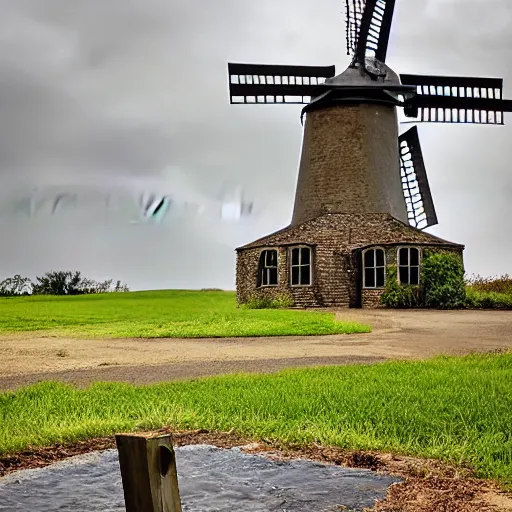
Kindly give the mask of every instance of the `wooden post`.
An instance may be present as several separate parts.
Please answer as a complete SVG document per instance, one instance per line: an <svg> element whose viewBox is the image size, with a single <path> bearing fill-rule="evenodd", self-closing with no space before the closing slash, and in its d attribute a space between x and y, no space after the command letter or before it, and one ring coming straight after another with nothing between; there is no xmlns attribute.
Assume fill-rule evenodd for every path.
<svg viewBox="0 0 512 512"><path fill-rule="evenodd" d="M125 499L126 512L182 512L176 468L175 454L170 435L126 434L115 435L118 452Z"/></svg>

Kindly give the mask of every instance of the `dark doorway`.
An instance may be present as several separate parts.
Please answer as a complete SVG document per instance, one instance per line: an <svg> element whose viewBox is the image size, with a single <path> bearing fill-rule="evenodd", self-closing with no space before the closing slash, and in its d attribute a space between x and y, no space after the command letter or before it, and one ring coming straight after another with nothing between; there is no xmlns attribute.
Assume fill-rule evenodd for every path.
<svg viewBox="0 0 512 512"><path fill-rule="evenodd" d="M346 261L350 263L346 267L348 277L349 285L350 307L353 308L362 308L362 252L358 250L347 255Z"/></svg>

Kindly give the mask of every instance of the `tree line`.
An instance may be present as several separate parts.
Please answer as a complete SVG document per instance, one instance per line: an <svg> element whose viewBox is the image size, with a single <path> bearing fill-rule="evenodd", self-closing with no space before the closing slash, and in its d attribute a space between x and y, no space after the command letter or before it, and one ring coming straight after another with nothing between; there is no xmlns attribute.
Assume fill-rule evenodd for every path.
<svg viewBox="0 0 512 512"><path fill-rule="evenodd" d="M0 282L0 296L5 297L36 295L79 295L118 292L128 292L129 288L119 280L115 281L111 279L103 281L97 281L87 278L79 271L49 271L34 280L17 274Z"/></svg>

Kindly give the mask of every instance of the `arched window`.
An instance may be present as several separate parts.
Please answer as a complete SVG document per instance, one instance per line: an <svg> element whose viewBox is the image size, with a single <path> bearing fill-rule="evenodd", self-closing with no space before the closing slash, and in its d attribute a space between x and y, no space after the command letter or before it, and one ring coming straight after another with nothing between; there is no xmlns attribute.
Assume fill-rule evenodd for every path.
<svg viewBox="0 0 512 512"><path fill-rule="evenodd" d="M419 284L420 254L418 248L412 247L403 247L398 249L398 275L400 284L417 285Z"/></svg>
<svg viewBox="0 0 512 512"><path fill-rule="evenodd" d="M258 271L258 279L257 286L278 286L278 254L277 250L263 250L260 255Z"/></svg>
<svg viewBox="0 0 512 512"><path fill-rule="evenodd" d="M310 286L312 283L311 247L296 247L291 249L291 263L290 267L291 273L291 286Z"/></svg>
<svg viewBox="0 0 512 512"><path fill-rule="evenodd" d="M363 264L364 268L363 275L363 288L382 288L385 284L385 268L386 270L385 251L381 248L371 248L363 252Z"/></svg>

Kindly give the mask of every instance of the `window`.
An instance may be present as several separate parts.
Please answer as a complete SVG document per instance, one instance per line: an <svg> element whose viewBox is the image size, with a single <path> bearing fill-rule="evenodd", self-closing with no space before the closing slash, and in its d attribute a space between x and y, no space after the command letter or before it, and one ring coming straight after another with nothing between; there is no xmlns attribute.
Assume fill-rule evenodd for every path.
<svg viewBox="0 0 512 512"><path fill-rule="evenodd" d="M400 284L419 285L419 270L420 266L419 257L420 257L418 248L405 247L403 248L399 248L398 253L398 268L399 270L398 275Z"/></svg>
<svg viewBox="0 0 512 512"><path fill-rule="evenodd" d="M278 255L277 250L264 250L260 255L258 274L258 281L257 286L274 286L278 285Z"/></svg>
<svg viewBox="0 0 512 512"><path fill-rule="evenodd" d="M311 268L311 249L308 247L291 248L291 286L310 286L312 281Z"/></svg>
<svg viewBox="0 0 512 512"><path fill-rule="evenodd" d="M383 249L379 248L367 249L363 254L363 263L364 267L363 282L363 288L380 288L385 286L385 254Z"/></svg>

